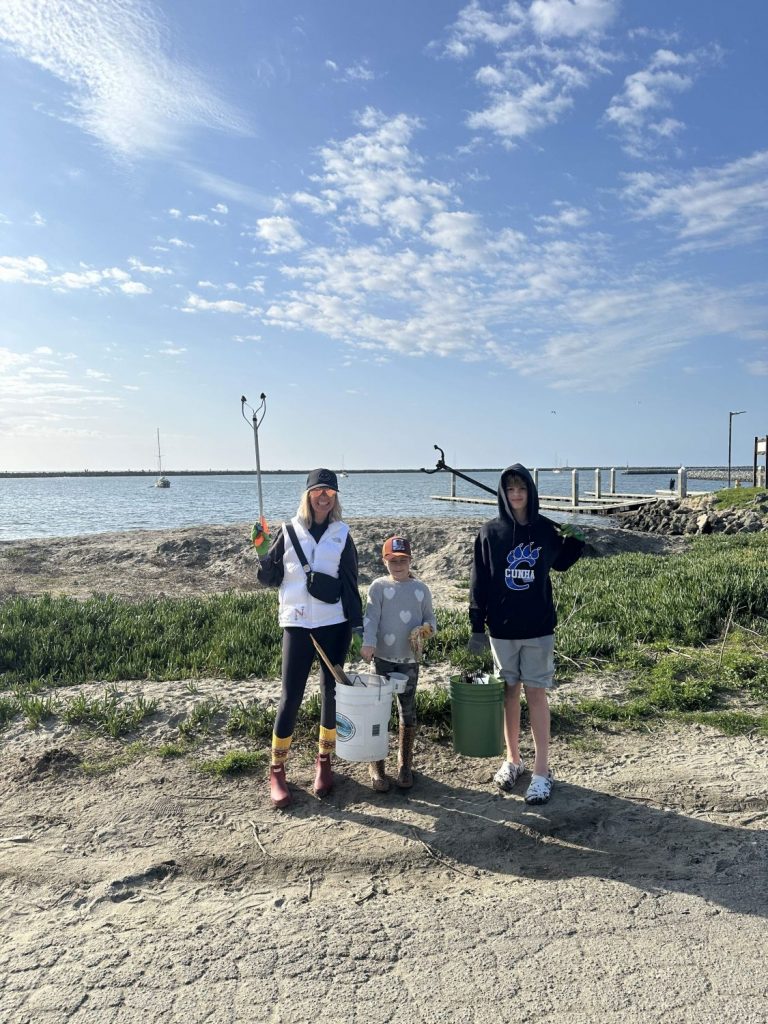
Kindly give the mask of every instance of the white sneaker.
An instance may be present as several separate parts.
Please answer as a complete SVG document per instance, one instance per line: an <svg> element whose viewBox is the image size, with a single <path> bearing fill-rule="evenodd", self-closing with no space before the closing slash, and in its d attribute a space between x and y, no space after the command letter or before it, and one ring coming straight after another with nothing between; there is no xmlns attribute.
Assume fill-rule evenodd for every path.
<svg viewBox="0 0 768 1024"><path fill-rule="evenodd" d="M516 765L509 761L504 761L494 777L494 781L501 790L507 792L511 792L515 784L526 769L522 760Z"/></svg>
<svg viewBox="0 0 768 1024"><path fill-rule="evenodd" d="M546 776L534 774L524 797L526 804L537 805L543 804L549 801L554 781L552 773L548 771Z"/></svg>

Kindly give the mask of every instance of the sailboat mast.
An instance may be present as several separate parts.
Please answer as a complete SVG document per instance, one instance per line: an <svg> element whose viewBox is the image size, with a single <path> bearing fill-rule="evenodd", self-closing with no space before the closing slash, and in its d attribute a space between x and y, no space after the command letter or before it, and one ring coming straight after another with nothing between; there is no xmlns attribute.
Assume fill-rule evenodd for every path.
<svg viewBox="0 0 768 1024"><path fill-rule="evenodd" d="M161 451L160 447L159 432L159 428L157 428L157 449L158 467L158 471L161 476L162 474Z"/></svg>

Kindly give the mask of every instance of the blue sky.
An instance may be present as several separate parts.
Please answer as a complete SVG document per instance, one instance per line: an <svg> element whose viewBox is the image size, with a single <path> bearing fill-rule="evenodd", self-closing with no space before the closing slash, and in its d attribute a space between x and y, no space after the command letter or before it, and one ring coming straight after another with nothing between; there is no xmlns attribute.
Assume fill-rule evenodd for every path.
<svg viewBox="0 0 768 1024"><path fill-rule="evenodd" d="M253 446L238 398L269 396L259 441L264 467L416 467L433 464L436 442L454 465L725 463L730 411L747 410L734 421L734 462L751 463L752 437L768 433L768 348L765 241L768 218L768 143L765 108L768 7L762 0L520 0L516 2L257 0L3 0L0 17L0 470L152 468L158 426L167 468L252 468Z"/></svg>

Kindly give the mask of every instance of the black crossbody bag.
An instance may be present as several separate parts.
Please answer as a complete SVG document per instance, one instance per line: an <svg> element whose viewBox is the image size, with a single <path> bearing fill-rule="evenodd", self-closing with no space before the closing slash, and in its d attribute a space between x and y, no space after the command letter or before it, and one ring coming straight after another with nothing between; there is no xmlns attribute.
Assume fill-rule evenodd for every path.
<svg viewBox="0 0 768 1024"><path fill-rule="evenodd" d="M311 596L325 603L336 603L340 600L342 591L342 583L340 579L321 572L316 572L310 567L292 524L287 522L286 529L296 553L306 574L306 583L307 589Z"/></svg>

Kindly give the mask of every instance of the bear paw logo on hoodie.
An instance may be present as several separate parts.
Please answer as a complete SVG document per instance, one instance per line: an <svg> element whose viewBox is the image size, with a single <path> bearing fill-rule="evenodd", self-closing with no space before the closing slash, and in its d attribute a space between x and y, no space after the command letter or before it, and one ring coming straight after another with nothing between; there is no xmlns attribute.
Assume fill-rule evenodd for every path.
<svg viewBox="0 0 768 1024"><path fill-rule="evenodd" d="M509 566L505 571L505 584L510 590L521 591L527 590L535 579L534 568L542 548L533 548L532 543L518 545L513 551L508 554L507 559ZM521 566L528 566L522 569Z"/></svg>

